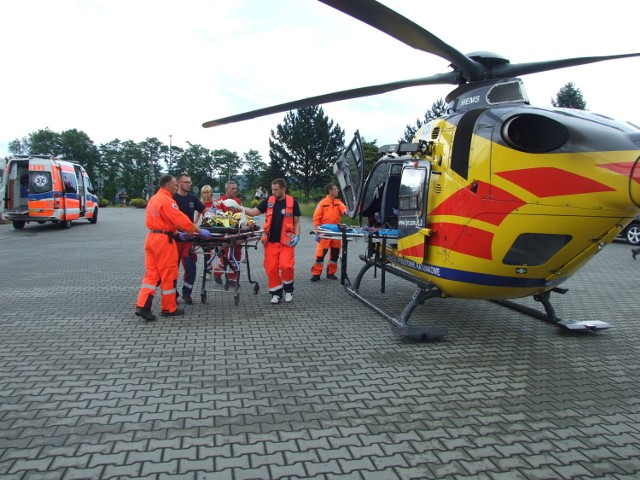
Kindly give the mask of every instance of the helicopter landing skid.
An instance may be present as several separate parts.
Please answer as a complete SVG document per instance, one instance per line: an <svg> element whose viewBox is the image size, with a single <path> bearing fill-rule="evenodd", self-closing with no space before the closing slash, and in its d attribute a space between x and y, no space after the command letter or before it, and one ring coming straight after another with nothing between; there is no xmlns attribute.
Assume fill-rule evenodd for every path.
<svg viewBox="0 0 640 480"><path fill-rule="evenodd" d="M392 332L397 335L413 340L432 340L448 335L448 330L441 327L422 325L408 325L409 318L415 308L430 298L441 296L441 292L431 284L421 282L417 283L415 277L411 277L403 271L389 266L382 261L360 256L365 263L359 272L353 284L346 278L343 284L346 291L382 316L393 325ZM374 266L384 271L408 280L417 285L411 300L398 317L392 316L383 309L359 293L360 283L365 273ZM384 282L384 275L380 281Z"/></svg>
<svg viewBox="0 0 640 480"><path fill-rule="evenodd" d="M545 311L544 313L536 309L507 300L494 300L495 303L545 321L553 324L563 329L571 331L594 331L608 329L613 326L608 323L596 320L594 321L577 321L561 319L557 317L549 299L552 291L563 294L568 290L557 288L539 295L534 296L535 300L543 304Z"/></svg>

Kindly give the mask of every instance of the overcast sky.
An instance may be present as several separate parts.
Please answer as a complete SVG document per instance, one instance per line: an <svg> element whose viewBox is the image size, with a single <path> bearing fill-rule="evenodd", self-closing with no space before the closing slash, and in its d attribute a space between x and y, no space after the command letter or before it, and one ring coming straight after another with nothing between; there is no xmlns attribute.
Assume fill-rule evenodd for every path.
<svg viewBox="0 0 640 480"><path fill-rule="evenodd" d="M184 148L187 141L211 149L225 148L240 154L256 148L268 162L268 135L284 117L284 113L232 125L203 129L202 122L295 99L363 86L426 76L448 71L448 61L414 49L315 0L24 0L0 2L0 42L3 46L0 91L0 156L8 155L7 142L46 127L56 132L75 128L83 131L98 145L116 139L140 142L149 137ZM640 52L637 21L640 9L636 0L615 0L608 3L540 0L533 2L457 0L448 10L443 2L420 0L386 0L382 2L417 23L463 53L482 50L497 52L515 63L584 56ZM589 110L640 125L639 57L525 76L525 85L533 105L547 106L562 86L571 81L581 90ZM449 86L425 86L362 99L324 105L325 114L344 129L347 143L357 128L366 140L377 140L379 145L393 142L437 101L453 89Z"/></svg>

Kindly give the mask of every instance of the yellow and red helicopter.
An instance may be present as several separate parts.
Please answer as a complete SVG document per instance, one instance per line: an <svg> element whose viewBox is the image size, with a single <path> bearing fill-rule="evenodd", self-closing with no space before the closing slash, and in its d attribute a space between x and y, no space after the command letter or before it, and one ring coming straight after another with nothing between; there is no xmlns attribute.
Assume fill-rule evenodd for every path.
<svg viewBox="0 0 640 480"><path fill-rule="evenodd" d="M446 114L421 127L412 142L381 146L382 156L365 179L363 150L358 132L334 166L351 218L360 217L361 228L323 228L322 236L344 239L342 280L347 291L392 322L396 333L413 338L435 339L448 333L441 327L408 324L411 312L428 298L439 297L492 300L571 330L597 330L611 327L603 321L571 321L558 318L551 303L551 293L566 293L560 286L619 234L640 210L640 128L586 111L531 106L519 76L609 60L640 56L640 53L575 58L515 64L497 54L484 51L464 55L412 21L374 0L319 0L328 5L383 32L412 47L448 60L453 70L426 77L336 92L281 104L204 123L207 128L309 106L383 93L413 86L447 84L458 85L446 98ZM403 278L417 286L412 299L400 315L395 317L359 292L362 280L369 269L381 270L381 288L384 293L385 272ZM367 251L360 257L365 263L352 283L346 273L346 250L350 237L367 237ZM517 304L511 300L531 296L543 305L544 312Z"/></svg>

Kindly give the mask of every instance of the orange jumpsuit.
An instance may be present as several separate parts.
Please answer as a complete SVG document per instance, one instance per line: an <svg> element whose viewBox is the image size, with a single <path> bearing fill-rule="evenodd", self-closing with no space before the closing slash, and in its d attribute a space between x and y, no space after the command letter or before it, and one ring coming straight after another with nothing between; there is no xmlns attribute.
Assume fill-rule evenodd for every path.
<svg viewBox="0 0 640 480"><path fill-rule="evenodd" d="M160 285L162 297L161 304L162 310L171 313L176 310L176 284L178 276L178 252L174 238L177 232L177 228L191 234L198 232L199 228L181 211L173 198L173 194L168 189L160 188L156 194L151 197L146 208L146 227L150 230L145 242L145 273L139 293L136 306L150 310L157 286Z"/></svg>
<svg viewBox="0 0 640 480"><path fill-rule="evenodd" d="M292 293L294 289L294 280L295 248L289 245L295 233L294 226L294 198L286 194L286 206L284 214L280 211L274 213L275 197L271 195L267 200L267 208L265 212L265 222L261 241L264 246L264 266L268 281L269 294L282 297L282 291ZM283 216L280 232L271 232L271 226L274 215ZM274 241L276 233L279 233L278 241Z"/></svg>
<svg viewBox="0 0 640 480"><path fill-rule="evenodd" d="M335 275L338 268L338 260L342 241L333 239L320 239L316 248L315 255L315 261L311 270L313 276L320 276L323 270L324 258L328 250L332 251L327 265L327 275ZM346 213L347 209L343 202L337 198L333 200L328 194L324 199L319 202L313 216L313 221L315 229L324 224L340 224L341 216Z"/></svg>

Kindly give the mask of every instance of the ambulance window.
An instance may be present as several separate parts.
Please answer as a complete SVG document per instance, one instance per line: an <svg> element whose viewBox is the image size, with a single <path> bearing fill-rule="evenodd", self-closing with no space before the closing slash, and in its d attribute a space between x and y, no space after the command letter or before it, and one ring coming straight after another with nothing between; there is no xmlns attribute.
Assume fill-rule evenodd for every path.
<svg viewBox="0 0 640 480"><path fill-rule="evenodd" d="M71 173L63 172L63 181L65 189L65 193L77 193L77 181L75 175Z"/></svg>
<svg viewBox="0 0 640 480"><path fill-rule="evenodd" d="M51 176L50 172L42 171L37 172L31 172L29 181L30 187L30 191L36 194L48 192L52 190Z"/></svg>

